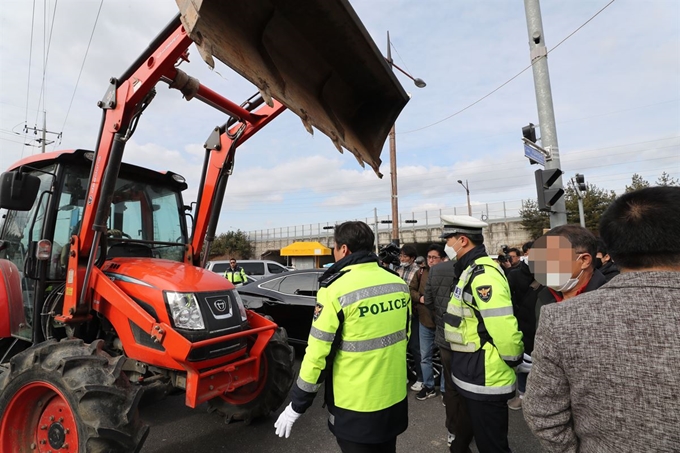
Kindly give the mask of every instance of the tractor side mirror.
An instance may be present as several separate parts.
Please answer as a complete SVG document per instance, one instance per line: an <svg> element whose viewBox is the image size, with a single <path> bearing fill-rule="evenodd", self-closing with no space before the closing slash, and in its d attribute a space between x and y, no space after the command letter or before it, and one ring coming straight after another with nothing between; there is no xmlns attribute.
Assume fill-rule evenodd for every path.
<svg viewBox="0 0 680 453"><path fill-rule="evenodd" d="M36 199L40 186L40 180L37 176L17 171L5 172L0 175L0 208L4 208L10 210L27 211L31 209Z"/></svg>

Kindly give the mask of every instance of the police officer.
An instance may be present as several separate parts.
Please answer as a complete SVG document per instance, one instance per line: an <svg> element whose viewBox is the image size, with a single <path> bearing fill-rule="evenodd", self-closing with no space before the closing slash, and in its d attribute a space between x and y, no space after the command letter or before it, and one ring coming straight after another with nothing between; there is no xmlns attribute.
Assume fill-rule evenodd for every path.
<svg viewBox="0 0 680 453"><path fill-rule="evenodd" d="M230 260L230 268L224 273L224 277L230 281L235 286L241 286L247 282L246 274L243 268L237 265L236 259L232 258Z"/></svg>
<svg viewBox="0 0 680 453"><path fill-rule="evenodd" d="M405 431L408 424L406 357L406 348L409 332L411 309L409 288L400 277L380 266L377 257L373 252L374 235L369 226L363 222L353 221L338 225L334 231L335 246L334 251L336 263L322 275L307 347L298 378L291 393L291 402L283 411L275 424L277 435L289 437L293 424L311 404L325 379L325 399L329 412L328 424L343 452L396 452L396 436Z"/></svg>
<svg viewBox="0 0 680 453"><path fill-rule="evenodd" d="M480 453L495 452L510 452L507 438L508 428L508 412L507 401L514 396L516 383L514 367L521 363L523 349L522 336L514 316L509 288L504 272L486 253L483 243L482 228L488 224L469 216L442 216L443 230L441 237L446 239L446 251L451 259L457 259L454 269L455 277L452 296L444 318L445 339L451 344L452 354L451 370L453 383L464 398L473 428L475 442ZM470 440L462 440L466 445Z"/></svg>

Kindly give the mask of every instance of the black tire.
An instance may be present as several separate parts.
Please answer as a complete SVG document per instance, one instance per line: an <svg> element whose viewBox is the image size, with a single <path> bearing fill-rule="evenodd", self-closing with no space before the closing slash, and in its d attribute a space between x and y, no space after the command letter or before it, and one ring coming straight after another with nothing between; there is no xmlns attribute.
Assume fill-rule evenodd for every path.
<svg viewBox="0 0 680 453"><path fill-rule="evenodd" d="M257 396L249 402L239 405L230 403L219 397L208 401L208 411L214 411L225 417L225 423L242 420L247 424L259 417L265 417L280 407L287 398L295 376L294 369L294 350L288 343L286 329L278 328L265 349L261 368L266 371L265 383ZM241 392L248 392L248 386L245 387Z"/></svg>
<svg viewBox="0 0 680 453"><path fill-rule="evenodd" d="M137 408L141 396L140 388L132 385L122 371L124 357L112 357L102 350L104 342L100 339L88 345L79 339L66 339L59 342L53 340L33 346L12 358L9 365L4 365L0 371L0 421L7 410L17 406L17 393L28 388L46 389L47 393L37 401L25 401L25 405L36 408L28 415L31 420L24 421L26 425L36 427L27 429L27 438L38 433L37 421L42 414L40 410L47 410L49 398L57 398L66 403L77 428L78 453L139 452L150 429L140 421ZM57 389L58 393L50 393L48 389ZM55 423L54 429L64 431ZM26 451L31 450L27 443ZM70 451L75 451L72 444Z"/></svg>

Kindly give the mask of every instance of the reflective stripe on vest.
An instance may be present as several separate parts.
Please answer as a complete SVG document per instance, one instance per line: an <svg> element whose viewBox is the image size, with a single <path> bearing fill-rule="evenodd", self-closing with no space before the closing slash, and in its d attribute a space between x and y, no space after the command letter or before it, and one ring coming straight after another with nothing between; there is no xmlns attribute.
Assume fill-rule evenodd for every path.
<svg viewBox="0 0 680 453"><path fill-rule="evenodd" d="M452 375L452 379L455 384L463 390L473 393L477 394L492 395L501 395L510 393L514 392L516 387L515 383L509 385L497 387L480 385L472 384L461 380Z"/></svg>
<svg viewBox="0 0 680 453"><path fill-rule="evenodd" d="M403 292L409 294L410 292L409 288L405 284L393 283L383 284L357 290L348 293L338 298L339 301L342 308L365 299L378 296L399 292Z"/></svg>
<svg viewBox="0 0 680 453"><path fill-rule="evenodd" d="M364 352L378 349L382 349L407 339L406 331L399 331L394 333L377 338L367 340L353 341L342 341L339 346L339 350L347 352Z"/></svg>
<svg viewBox="0 0 680 453"><path fill-rule="evenodd" d="M302 378L298 377L296 384L300 389L309 393L314 393L318 392L318 391L321 386L321 384L312 384L305 381Z"/></svg>
<svg viewBox="0 0 680 453"><path fill-rule="evenodd" d="M512 305L507 307L503 307L483 310L478 310L483 318L487 318L501 316L513 315L514 313Z"/></svg>
<svg viewBox="0 0 680 453"><path fill-rule="evenodd" d="M335 338L335 334L331 333L325 332L313 326L311 327L310 334L311 336L322 341L328 342L332 343L333 342Z"/></svg>

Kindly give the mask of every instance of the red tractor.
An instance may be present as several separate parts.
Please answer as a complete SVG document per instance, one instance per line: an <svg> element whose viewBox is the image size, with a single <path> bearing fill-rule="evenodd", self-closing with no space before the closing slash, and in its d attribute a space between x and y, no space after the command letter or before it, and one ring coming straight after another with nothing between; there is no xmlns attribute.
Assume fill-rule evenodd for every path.
<svg viewBox="0 0 680 453"><path fill-rule="evenodd" d="M5 210L0 233L0 452L97 452L140 451L149 429L138 417L138 403L143 396L161 396L171 391L185 391L187 406L194 407L205 402L228 420L250 420L276 410L283 403L294 378L293 353L284 331L270 320L246 309L231 282L203 268L214 236L236 149L288 107L299 115L310 133L313 125L331 138L338 150L343 147L378 171L380 152L388 131L408 99L369 35L346 0L258 0L218 1L177 0L180 13L120 78L112 78L103 100L97 104L104 111L96 151L74 150L29 156L0 176L0 207ZM185 179L177 173L155 171L121 162L125 147L161 81L180 91L186 99L197 99L225 113L226 124L214 128L205 144L205 158L195 209L184 204ZM178 68L193 42L208 64L216 57L257 86L258 94L239 105L214 92Z"/></svg>

